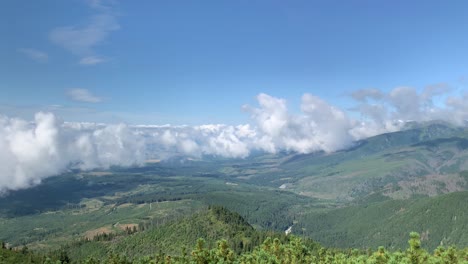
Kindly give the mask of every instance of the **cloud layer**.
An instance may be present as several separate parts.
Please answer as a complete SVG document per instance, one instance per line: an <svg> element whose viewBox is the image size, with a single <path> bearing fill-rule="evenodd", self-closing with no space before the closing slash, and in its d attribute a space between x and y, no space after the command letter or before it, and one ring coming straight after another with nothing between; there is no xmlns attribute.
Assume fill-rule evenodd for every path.
<svg viewBox="0 0 468 264"><path fill-rule="evenodd" d="M331 152L349 147L357 140L383 133L401 130L406 121L420 121L443 120L458 125L465 125L468 118L467 94L456 96L449 96L449 89L443 85L429 87L421 92L409 87L398 87L386 93L376 89L367 89L356 91L350 95L356 100L356 106L346 111L330 104L319 97L309 94L303 94L301 104L301 113L295 115L288 110L286 100L265 94L257 95L258 106L244 106L244 110L250 115L252 122L236 126L228 125L174 126L167 125L163 126L144 125L138 126L93 124L87 123L65 123L60 121L52 113L37 113L33 122L0 116L0 159L2 163L0 167L0 193L29 187L38 184L46 177L58 174L70 168L79 168L85 170L96 168L106 168L112 165L126 166L143 164L145 159L164 159L176 155L199 157L207 155L235 158L244 158L249 156L252 151L261 151L272 153L283 151L306 153L317 151Z"/></svg>
<svg viewBox="0 0 468 264"><path fill-rule="evenodd" d="M106 168L112 165L119 165L128 166L134 164L141 164L144 160L144 143L141 138L137 136L126 125L110 125L103 127L93 126L91 129L82 124L67 125L59 121L53 114L40 112L35 115L35 119L33 123L22 120L0 116L0 159L2 163L0 167L0 193L10 190L24 189L40 183L43 178L61 173L71 167L85 170L99 167Z"/></svg>

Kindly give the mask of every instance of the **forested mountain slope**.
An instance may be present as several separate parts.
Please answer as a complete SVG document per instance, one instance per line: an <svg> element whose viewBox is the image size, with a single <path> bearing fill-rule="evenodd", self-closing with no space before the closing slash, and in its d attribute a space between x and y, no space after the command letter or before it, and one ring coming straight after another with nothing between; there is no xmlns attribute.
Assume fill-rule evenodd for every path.
<svg viewBox="0 0 468 264"><path fill-rule="evenodd" d="M156 263L248 263L252 264L261 263L311 263L324 264L341 263L345 264L368 263L405 263L409 264L438 263L448 263L453 264L464 263L468 262L468 248L460 249L453 247L439 247L432 252L425 250L425 246L418 233L412 232L405 251L394 251L381 247L375 250L343 249L326 248L309 240L304 240L294 236L275 233L257 232L243 220L238 214L230 212L222 207L213 207L192 216L161 227L161 231L151 229L131 234L104 239L100 236L95 237L94 241L84 241L63 247L58 251L42 254L28 252L28 249L16 250L6 249L3 244L0 250L0 263L101 263L105 264ZM192 238L196 232L203 236L191 245L186 246L187 238ZM249 246L243 247L243 241L250 241ZM178 245L179 253L171 253ZM187 224L195 220L194 226ZM221 237L215 243L215 239ZM95 253L99 251L100 255Z"/></svg>
<svg viewBox="0 0 468 264"><path fill-rule="evenodd" d="M281 153L277 155L262 155L235 163L222 169L222 173L253 184L270 186L292 191L299 194L311 197L346 203L353 200L360 199L376 192L380 192L393 199L404 199L422 195L434 196L451 192L467 190L468 186L468 179L459 173L468 170L468 132L466 128L455 127L442 123L430 123L428 124L413 124L407 130L379 135L355 143L353 147L333 153L317 153L307 154Z"/></svg>
<svg viewBox="0 0 468 264"><path fill-rule="evenodd" d="M329 210L319 211L311 211L303 216L293 228L293 233L306 235L315 238L326 246L367 248L379 245L395 249L400 249L406 247L407 234L412 231L419 232L426 248L432 250L441 245L457 245L461 247L468 247L468 191L456 192L435 197L426 197L407 200L390 200L374 202Z"/></svg>

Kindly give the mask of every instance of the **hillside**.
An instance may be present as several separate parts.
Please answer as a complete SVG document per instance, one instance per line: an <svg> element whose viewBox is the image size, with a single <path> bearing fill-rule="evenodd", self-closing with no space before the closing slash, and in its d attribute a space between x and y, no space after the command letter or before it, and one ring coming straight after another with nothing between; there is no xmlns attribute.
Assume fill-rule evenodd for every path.
<svg viewBox="0 0 468 264"><path fill-rule="evenodd" d="M103 259L110 253L120 254L124 253L127 258L133 259L149 255L154 255L161 252L172 255L182 255L183 248L189 250L196 244L199 239L204 239L206 247L216 247L216 241L224 239L228 241L228 246L236 253L249 252L259 245L268 237L278 238L281 241L286 242L290 240L283 232L261 231L256 230L242 217L238 214L219 206L211 206L207 209L204 209L189 216L155 227L149 225L135 233L129 235L105 236L98 236L90 241L82 241L70 244L57 252L65 250L70 258L76 260L83 260L90 257L97 259ZM317 244L308 239L304 241L308 246L312 247Z"/></svg>
<svg viewBox="0 0 468 264"><path fill-rule="evenodd" d="M468 129L454 127L441 123L434 123L413 125L409 129L397 132L380 135L358 142L351 148L333 153L317 153L304 155L298 154L286 154L258 156L251 160L240 161L220 170L225 174L253 184L274 186L303 195L316 198L341 202L347 202L364 197L376 192L380 192L393 199L404 199L422 195L434 196L451 192L467 190L468 184L466 177L459 176L461 171L468 169Z"/></svg>
<svg viewBox="0 0 468 264"><path fill-rule="evenodd" d="M370 248L380 245L394 249L403 249L407 243L407 234L412 231L419 232L426 248L432 250L441 245L457 245L461 247L468 247L468 191L456 192L435 197L416 198L408 200L389 200L362 204L329 210L320 211L313 211L304 214L293 228L293 233L300 235L306 235L317 239L317 241L327 246L343 248L345 247Z"/></svg>
<svg viewBox="0 0 468 264"><path fill-rule="evenodd" d="M460 249L453 247L439 247L432 252L425 250L425 243L418 233L411 232L405 251L395 251L380 247L376 250L341 249L322 247L313 241L301 239L291 235L287 236L281 233L263 232L256 231L250 226L237 214L220 207L211 207L192 216L158 228L160 231L152 229L102 240L102 236L96 237L94 241L86 241L76 242L55 252L41 254L30 252L25 248L18 250L6 249L3 244L0 248L0 263L48 263L101 263L106 264L181 263L248 263L252 264L263 263L313 263L322 264L341 263L345 264L360 263L410 263L414 264L433 263L446 263L455 264L468 262L468 248ZM190 245L186 245L187 238L192 238L195 232L202 236ZM241 242L247 239L252 243L245 246ZM178 247L178 252L169 253Z"/></svg>

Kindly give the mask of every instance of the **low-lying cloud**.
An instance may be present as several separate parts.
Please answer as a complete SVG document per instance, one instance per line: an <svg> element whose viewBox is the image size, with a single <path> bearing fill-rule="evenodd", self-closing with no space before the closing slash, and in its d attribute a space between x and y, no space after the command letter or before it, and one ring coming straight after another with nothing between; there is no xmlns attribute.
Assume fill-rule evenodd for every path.
<svg viewBox="0 0 468 264"><path fill-rule="evenodd" d="M406 121L421 121L442 120L458 125L465 125L468 118L467 94L459 96L450 96L448 88L443 85L429 87L421 92L409 87L398 87L386 93L376 89L367 89L356 91L350 95L356 102L355 107L345 110L333 105L318 97L310 94L303 94L299 114L291 113L288 109L286 100L265 94L257 95L258 106L244 106L243 108L251 117L251 123L234 126L221 124L193 126L156 126L152 125L130 126L122 124L110 125L83 123L68 123L60 121L56 116L50 113L37 113L34 122L0 116L0 159L2 163L0 167L0 193L30 187L40 183L44 178L61 173L70 168L77 168L85 170L97 168L107 168L113 165L125 166L142 165L146 159L164 159L174 156L200 157L210 155L233 158L244 158L249 156L252 151L262 151L270 153L285 151L300 153L309 153L317 151L331 152L349 147L357 140L387 132L397 131L403 128Z"/></svg>
<svg viewBox="0 0 468 264"><path fill-rule="evenodd" d="M106 168L112 165L121 165L126 166L143 163L145 158L144 147L144 141L139 137L128 127L124 125L112 125L88 128L84 125L77 124L71 125L61 122L53 114L40 112L35 115L35 119L33 123L14 118L0 117L0 159L2 163L0 167L0 193L10 190L16 190L30 187L39 184L44 178L61 173L72 167L85 170L99 167Z"/></svg>

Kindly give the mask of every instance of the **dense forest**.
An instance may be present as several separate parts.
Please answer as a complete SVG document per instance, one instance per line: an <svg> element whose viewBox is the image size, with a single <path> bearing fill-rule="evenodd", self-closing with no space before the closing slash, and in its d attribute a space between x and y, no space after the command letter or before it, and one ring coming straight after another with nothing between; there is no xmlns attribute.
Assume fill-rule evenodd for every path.
<svg viewBox="0 0 468 264"><path fill-rule="evenodd" d="M106 235L97 235L93 239L78 241L62 247L58 250L44 253L30 251L27 247L17 248L8 248L3 242L0 252L0 263L106 263L110 264L145 263L247 263L377 263L381 264L400 263L416 264L421 263L468 263L468 248L461 249L451 246L445 247L439 246L432 253L425 250L419 234L415 232L410 233L407 249L391 251L381 246L376 249L347 249L327 248L309 239L276 232L258 231L253 228L238 214L219 206L210 206L209 208L193 215L162 226L138 231L130 229L123 235L110 236Z"/></svg>

